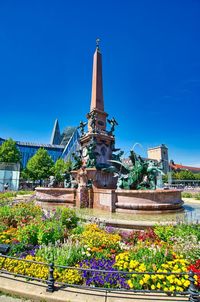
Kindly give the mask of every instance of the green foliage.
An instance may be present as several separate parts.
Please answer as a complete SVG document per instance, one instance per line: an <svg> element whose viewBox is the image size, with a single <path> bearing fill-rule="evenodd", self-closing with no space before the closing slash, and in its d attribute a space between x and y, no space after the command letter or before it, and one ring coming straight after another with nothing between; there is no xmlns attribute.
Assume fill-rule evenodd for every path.
<svg viewBox="0 0 200 302"><path fill-rule="evenodd" d="M17 239L24 244L30 244L34 245L41 244L39 245L45 244L46 245L50 243L55 244L55 242L59 240L63 241L64 237L64 228L62 228L62 224L55 220L52 221L48 219L47 220L40 222L31 223L18 228L17 235Z"/></svg>
<svg viewBox="0 0 200 302"><path fill-rule="evenodd" d="M42 216L42 211L40 207L39 206L35 206L33 202L25 203L21 202L21 203L11 206L11 207L7 205L0 207L0 225L5 225L8 227L15 227L19 224L31 222L34 218L37 218Z"/></svg>
<svg viewBox="0 0 200 302"><path fill-rule="evenodd" d="M22 191L13 191L0 193L0 200L2 199L6 199L16 197L18 195L23 195L34 194L34 191L30 191L26 190L28 191L24 190L20 190Z"/></svg>
<svg viewBox="0 0 200 302"><path fill-rule="evenodd" d="M163 226L159 225L155 227L154 230L155 233L159 238L160 239L166 242L168 242L173 235L174 237L174 226L171 225L167 226Z"/></svg>
<svg viewBox="0 0 200 302"><path fill-rule="evenodd" d="M71 162L67 162L65 163L63 159L61 159L61 158L57 160L54 166L53 171L54 169L54 173L55 179L59 182L64 181L64 175L63 175L65 172L70 170L71 166Z"/></svg>
<svg viewBox="0 0 200 302"><path fill-rule="evenodd" d="M66 171L68 172L71 171L72 167L72 162L73 161L69 160L65 162Z"/></svg>
<svg viewBox="0 0 200 302"><path fill-rule="evenodd" d="M13 199L18 195L22 195L33 194L35 193L32 191L22 191L24 190L20 191L14 192L16 191L8 192L0 193L0 206L9 205L7 204L12 204Z"/></svg>
<svg viewBox="0 0 200 302"><path fill-rule="evenodd" d="M36 255L40 257L40 256L44 258L46 262L50 263L53 259L56 265L68 266L72 266L83 259L84 257L82 251L83 253L83 248L80 246L78 242L74 243L70 240L68 240L68 241L61 245L60 244L56 244L54 245L50 244L46 246L41 246L41 248L37 251Z"/></svg>
<svg viewBox="0 0 200 302"><path fill-rule="evenodd" d="M17 192L15 192L11 191L13 192L8 192L0 193L0 199L5 199L12 198L17 196Z"/></svg>
<svg viewBox="0 0 200 302"><path fill-rule="evenodd" d="M177 237L184 238L191 235L196 236L197 240L200 241L200 225L198 224L192 223L194 224L179 224L175 226L171 225L167 226L162 226L160 225L155 227L154 232L155 230L156 235L162 240L167 242L171 242L170 241L172 237Z"/></svg>
<svg viewBox="0 0 200 302"><path fill-rule="evenodd" d="M195 194L194 196L196 200L200 200L200 193Z"/></svg>
<svg viewBox="0 0 200 302"><path fill-rule="evenodd" d="M151 249L153 248L147 248L146 246L138 249L136 253L133 252L132 255L132 259L138 260L143 259L143 261L145 264L147 268L147 269L152 270L152 264L156 263L157 267L161 267L161 264L167 261L172 260L172 250L168 250L164 247L158 247L153 250Z"/></svg>
<svg viewBox="0 0 200 302"><path fill-rule="evenodd" d="M84 227L81 223L81 225L76 225L78 226L74 228L71 232L71 234L75 235L79 235L83 233L84 231Z"/></svg>
<svg viewBox="0 0 200 302"><path fill-rule="evenodd" d="M15 140L14 142L11 138L7 140L0 146L0 162L13 163L19 163L21 159L21 155L19 150L18 149L16 145L16 144Z"/></svg>
<svg viewBox="0 0 200 302"><path fill-rule="evenodd" d="M35 224L28 224L22 227L19 227L17 233L17 239L24 244L29 244L36 245L38 242L38 237L39 225L34 223Z"/></svg>
<svg viewBox="0 0 200 302"><path fill-rule="evenodd" d="M192 198L193 196L193 194L188 192L182 192L181 194L182 198Z"/></svg>
<svg viewBox="0 0 200 302"><path fill-rule="evenodd" d="M168 181L168 175L166 174L162 176L163 183L167 183Z"/></svg>
<svg viewBox="0 0 200 302"><path fill-rule="evenodd" d="M40 148L32 158L30 158L27 164L27 169L29 177L34 180L40 180L47 179L51 174L52 176L52 171L54 163L51 157L45 149L41 148Z"/></svg>
<svg viewBox="0 0 200 302"><path fill-rule="evenodd" d="M200 193L195 193L197 194L188 192L182 192L181 196L183 197L181 198L193 198L197 200L200 200Z"/></svg>
<svg viewBox="0 0 200 302"><path fill-rule="evenodd" d="M27 244L23 243L24 242L19 242L19 243L11 245L11 247L8 254L10 256L15 256L21 252L25 251L27 248Z"/></svg>
<svg viewBox="0 0 200 302"><path fill-rule="evenodd" d="M196 174L195 173L195 178L198 180L200 180L200 173Z"/></svg>
<svg viewBox="0 0 200 302"><path fill-rule="evenodd" d="M77 227L77 226L79 219L76 214L76 213L73 209L69 208L61 208L63 209L58 208L56 214L61 217L58 219L61 221L62 225L66 227L67 229L71 229Z"/></svg>
<svg viewBox="0 0 200 302"><path fill-rule="evenodd" d="M41 246L41 244L46 244L51 243L55 244L55 242L59 240L63 240L64 236L64 229L59 221L53 220L55 221L51 221L47 220L40 224L37 237L38 238L38 242Z"/></svg>
<svg viewBox="0 0 200 302"><path fill-rule="evenodd" d="M26 167L22 169L20 174L20 178L22 178L24 180L28 180L29 178L29 172L27 168L28 167Z"/></svg>
<svg viewBox="0 0 200 302"><path fill-rule="evenodd" d="M186 170L184 170L179 172L173 173L173 178L180 180L195 180L196 178L195 174L190 171Z"/></svg>
<svg viewBox="0 0 200 302"><path fill-rule="evenodd" d="M32 195L36 193L33 191L25 190L21 190L16 192L18 196L19 195Z"/></svg>

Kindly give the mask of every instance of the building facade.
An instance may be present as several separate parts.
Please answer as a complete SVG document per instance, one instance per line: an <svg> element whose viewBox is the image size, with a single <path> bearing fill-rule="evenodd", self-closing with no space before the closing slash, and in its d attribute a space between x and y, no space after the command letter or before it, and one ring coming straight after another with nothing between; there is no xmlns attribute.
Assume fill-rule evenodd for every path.
<svg viewBox="0 0 200 302"><path fill-rule="evenodd" d="M169 164L168 151L168 147L167 149L166 145L162 144L162 145L155 147L147 149L148 159L152 159L158 161L158 162L162 162L163 167L163 171L166 175L169 171Z"/></svg>
<svg viewBox="0 0 200 302"><path fill-rule="evenodd" d="M65 160L65 161L71 159L71 154L78 148L79 142L79 135L78 131L76 127L66 127L61 135L59 128L58 120L56 120L53 129L50 144L35 143L27 142L16 141L16 145L19 150L21 154L21 163L23 167L24 168L25 168L29 159L37 152L39 148L44 148L48 153L55 163L57 159L62 158ZM2 138L1 138L0 139L0 146L6 140Z"/></svg>

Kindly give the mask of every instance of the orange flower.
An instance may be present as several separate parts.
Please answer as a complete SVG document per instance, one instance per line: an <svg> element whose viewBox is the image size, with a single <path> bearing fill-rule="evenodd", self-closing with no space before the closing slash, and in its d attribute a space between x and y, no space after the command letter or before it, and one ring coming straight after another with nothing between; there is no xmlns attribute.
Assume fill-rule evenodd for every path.
<svg viewBox="0 0 200 302"><path fill-rule="evenodd" d="M111 254L117 253L116 252L116 250L112 249L110 250Z"/></svg>

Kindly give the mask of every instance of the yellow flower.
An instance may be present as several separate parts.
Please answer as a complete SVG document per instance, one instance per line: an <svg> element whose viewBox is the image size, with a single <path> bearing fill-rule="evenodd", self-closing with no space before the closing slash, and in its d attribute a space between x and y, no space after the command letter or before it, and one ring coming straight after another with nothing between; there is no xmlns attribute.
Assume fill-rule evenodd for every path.
<svg viewBox="0 0 200 302"><path fill-rule="evenodd" d="M175 286L173 285L169 287L170 292L171 291L174 291L175 290Z"/></svg>
<svg viewBox="0 0 200 302"><path fill-rule="evenodd" d="M141 285L143 285L144 284L143 280L140 280L139 283Z"/></svg>
<svg viewBox="0 0 200 302"><path fill-rule="evenodd" d="M190 285L190 281L189 280L185 280L184 284L183 282L184 287L186 287L186 288Z"/></svg>
<svg viewBox="0 0 200 302"><path fill-rule="evenodd" d="M133 288L133 284L131 280L129 279L127 282L130 288Z"/></svg>
<svg viewBox="0 0 200 302"><path fill-rule="evenodd" d="M157 288L160 289L161 287L160 283L158 281L157 286Z"/></svg>

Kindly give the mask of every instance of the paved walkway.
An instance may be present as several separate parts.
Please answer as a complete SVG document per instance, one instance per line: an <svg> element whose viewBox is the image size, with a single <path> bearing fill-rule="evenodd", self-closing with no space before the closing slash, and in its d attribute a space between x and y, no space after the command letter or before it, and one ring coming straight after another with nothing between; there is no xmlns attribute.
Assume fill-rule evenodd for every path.
<svg viewBox="0 0 200 302"><path fill-rule="evenodd" d="M3 295L0 295L0 302L32 302L31 300L27 300L22 298L19 299L19 298L12 297Z"/></svg>
<svg viewBox="0 0 200 302"><path fill-rule="evenodd" d="M23 299L11 298L3 296L0 296L0 302L36 302L100 302L145 302L143 301L153 302L157 301L161 302L188 301L188 297L178 297L168 296L164 294L147 294L149 295L141 294L134 295L130 293L113 292L109 293L104 291L94 290L90 289L86 290L75 288L69 288L71 287L61 289L52 293L46 292L46 285L38 282L32 282L26 281L22 278L18 279L0 276L0 291L12 295L20 296L29 299L28 301Z"/></svg>

